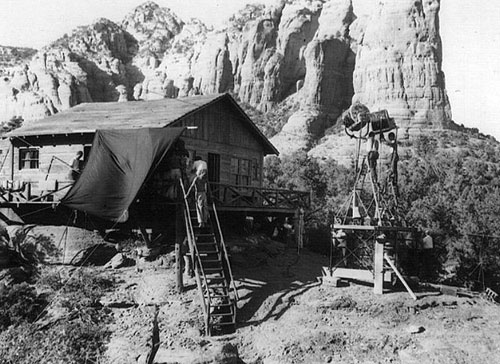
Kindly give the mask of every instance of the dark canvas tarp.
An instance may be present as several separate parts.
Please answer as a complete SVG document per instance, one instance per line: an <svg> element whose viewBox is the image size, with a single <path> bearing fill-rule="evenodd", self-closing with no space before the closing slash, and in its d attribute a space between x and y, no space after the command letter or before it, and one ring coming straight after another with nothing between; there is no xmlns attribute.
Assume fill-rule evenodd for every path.
<svg viewBox="0 0 500 364"><path fill-rule="evenodd" d="M73 209L84 211L92 215L111 221L126 221L126 212L141 187L151 171L153 171L184 130L184 128L145 128L133 130L98 130L95 135L89 159L80 177L64 198L61 203Z"/></svg>

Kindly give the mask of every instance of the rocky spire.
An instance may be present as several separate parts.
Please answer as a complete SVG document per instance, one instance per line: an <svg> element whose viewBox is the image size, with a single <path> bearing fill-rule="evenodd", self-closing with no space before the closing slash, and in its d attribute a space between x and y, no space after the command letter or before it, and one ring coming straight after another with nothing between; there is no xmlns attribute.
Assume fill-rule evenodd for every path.
<svg viewBox="0 0 500 364"><path fill-rule="evenodd" d="M357 50L356 65L353 76L355 99L374 109L388 109L391 115L395 117L398 125L407 129L427 127L440 128L449 127L451 122L450 107L445 88L444 75L441 67L442 53L438 16L440 0L384 0L368 20Z"/></svg>

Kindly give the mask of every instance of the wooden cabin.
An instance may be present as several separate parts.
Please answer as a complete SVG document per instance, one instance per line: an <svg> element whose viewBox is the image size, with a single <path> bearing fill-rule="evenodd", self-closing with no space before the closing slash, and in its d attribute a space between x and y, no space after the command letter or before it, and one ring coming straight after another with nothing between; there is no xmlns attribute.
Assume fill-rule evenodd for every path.
<svg viewBox="0 0 500 364"><path fill-rule="evenodd" d="M96 130L177 127L181 126L188 127L181 136L191 157L200 156L208 163L209 179L213 194L220 210L254 212L260 211L292 213L299 207L306 207L309 203L309 194L305 192L266 189L262 187L264 156L279 153L229 94L143 101L80 104L66 111L44 119L28 123L6 135L0 145L0 212L5 216L15 215L19 217L40 210L40 205L48 204L56 207L59 201L72 186L70 163L78 151L82 151L84 160L88 158Z"/></svg>

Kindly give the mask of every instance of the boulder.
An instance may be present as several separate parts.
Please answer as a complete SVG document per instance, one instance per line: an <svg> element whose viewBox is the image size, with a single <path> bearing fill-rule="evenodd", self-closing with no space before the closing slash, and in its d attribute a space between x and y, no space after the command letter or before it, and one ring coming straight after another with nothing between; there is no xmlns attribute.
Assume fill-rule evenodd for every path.
<svg viewBox="0 0 500 364"><path fill-rule="evenodd" d="M117 253L115 247L109 244L95 244L79 251L78 253L71 258L70 264L77 266L86 265L93 265L100 266L104 265L110 261Z"/></svg>
<svg viewBox="0 0 500 364"><path fill-rule="evenodd" d="M117 269L126 266L127 264L128 259L121 253L117 253L109 262L104 265L104 268L108 268Z"/></svg>

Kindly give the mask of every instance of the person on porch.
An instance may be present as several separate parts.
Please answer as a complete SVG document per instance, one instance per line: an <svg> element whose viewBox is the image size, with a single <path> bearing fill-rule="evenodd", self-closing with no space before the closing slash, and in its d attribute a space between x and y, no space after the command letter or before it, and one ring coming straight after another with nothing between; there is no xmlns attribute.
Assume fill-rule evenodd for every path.
<svg viewBox="0 0 500 364"><path fill-rule="evenodd" d="M70 164L71 168L70 176L72 180L76 182L77 180L80 176L83 169L83 153L82 151L78 151L76 155L72 160Z"/></svg>
<svg viewBox="0 0 500 364"><path fill-rule="evenodd" d="M187 193L188 196L193 187L195 191L195 201L197 217L197 220L200 228L205 226L207 224L209 215L208 211L207 194L208 186L207 179L208 171L207 164L200 156L196 156L193 165L193 173L191 179L190 187Z"/></svg>

